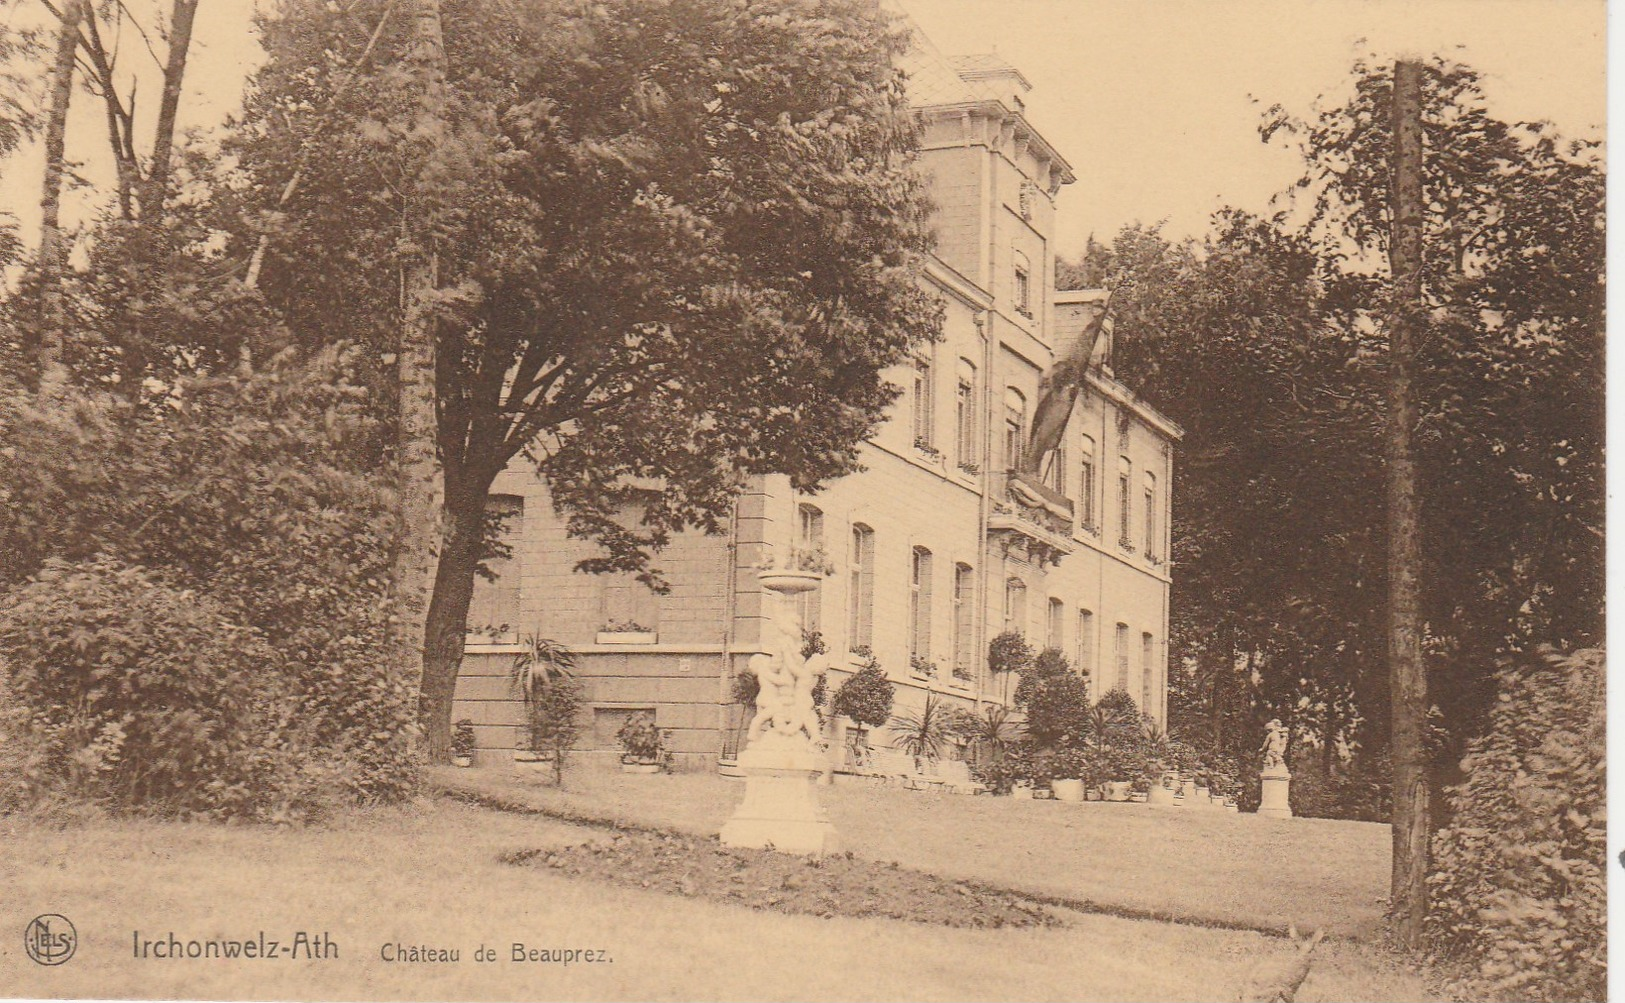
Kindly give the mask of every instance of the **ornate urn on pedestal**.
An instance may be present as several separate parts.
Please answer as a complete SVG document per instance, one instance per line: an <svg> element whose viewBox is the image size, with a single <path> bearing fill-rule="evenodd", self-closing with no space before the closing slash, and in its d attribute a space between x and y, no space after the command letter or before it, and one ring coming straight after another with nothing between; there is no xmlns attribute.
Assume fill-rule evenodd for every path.
<svg viewBox="0 0 1625 1003"><path fill-rule="evenodd" d="M816 780L823 773L827 757L818 750L819 724L812 693L828 664L825 655L802 658L801 632L792 597L818 587L823 575L801 571L763 571L759 577L766 592L768 620L764 629L763 651L752 656L748 665L760 681L756 712L747 731L747 745L738 756L738 769L744 774L746 789L742 802L720 832L723 845L774 849L790 853L821 855L839 850L837 834L818 798Z"/></svg>

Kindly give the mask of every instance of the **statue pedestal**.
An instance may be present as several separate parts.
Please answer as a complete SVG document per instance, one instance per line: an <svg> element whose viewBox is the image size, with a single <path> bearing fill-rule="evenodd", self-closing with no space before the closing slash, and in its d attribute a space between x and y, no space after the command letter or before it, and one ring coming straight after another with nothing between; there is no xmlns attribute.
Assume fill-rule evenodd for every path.
<svg viewBox="0 0 1625 1003"><path fill-rule="evenodd" d="M826 764L809 742L772 743L758 740L739 755L738 766L745 778L745 796L731 818L721 829L720 836L723 846L772 849L793 854L822 855L839 851L838 836L818 798L816 784Z"/></svg>
<svg viewBox="0 0 1625 1003"><path fill-rule="evenodd" d="M1289 800L1290 772L1283 766L1261 772L1260 777L1262 786L1260 806L1258 812L1259 816L1274 818L1293 818Z"/></svg>

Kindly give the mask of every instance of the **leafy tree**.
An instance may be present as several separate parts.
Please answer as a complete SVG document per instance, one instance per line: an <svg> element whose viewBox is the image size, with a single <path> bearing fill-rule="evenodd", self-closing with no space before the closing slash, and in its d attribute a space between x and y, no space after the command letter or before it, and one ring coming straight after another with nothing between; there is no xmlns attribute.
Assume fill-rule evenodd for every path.
<svg viewBox="0 0 1625 1003"><path fill-rule="evenodd" d="M445 104L430 166L417 173L414 195L434 243L438 290L427 305L434 334L437 447L445 478L443 529L429 610L421 713L432 755L443 751L491 479L521 453L532 460L575 535L599 540L605 550L583 570L635 570L658 584L648 558L684 526L716 530L745 474L788 471L802 488L855 469L857 449L897 392L879 373L936 330L937 309L915 280L927 239L920 183L911 167L914 132L891 56L901 41L869 3L798 0L764 9L711 0L516 5L480 0L444 10ZM318 342L344 332L385 348L398 311L399 158L418 140L402 93L404 30L387 24L372 44L383 2L364 0L341 13L301 0L265 25L269 53L235 144L263 210L298 168L309 182L271 218L263 288L285 308L300 341ZM316 133L320 156L298 155Z"/></svg>

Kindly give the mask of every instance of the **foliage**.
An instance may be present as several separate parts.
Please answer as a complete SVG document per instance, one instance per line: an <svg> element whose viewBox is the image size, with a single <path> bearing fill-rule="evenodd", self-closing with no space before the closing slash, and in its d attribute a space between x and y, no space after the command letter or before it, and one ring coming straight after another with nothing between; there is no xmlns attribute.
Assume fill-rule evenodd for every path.
<svg viewBox="0 0 1625 1003"><path fill-rule="evenodd" d="M988 704L980 715L963 709L956 712L949 730L967 741L970 751L972 777L1000 795L1008 791L1015 764L1006 762L1013 749L1025 747L1026 731L1022 722L1012 719L1009 709L1001 704Z"/></svg>
<svg viewBox="0 0 1625 1003"><path fill-rule="evenodd" d="M937 333L941 308L916 281L929 245L923 183L914 170L915 126L893 58L905 39L873 5L860 0L776 5L771 14L727 0L615 0L591 5L477 0L445 6L446 96L436 122L424 124L405 56L409 19L387 18L387 0L361 0L339 9L318 0L289 0L262 27L267 55L228 151L244 175L242 219L263 220L272 237L263 286L303 345L345 336L384 349L400 320L400 253L433 247L440 284L431 304L437 334L435 388L449 522L461 526L482 510L495 475L519 456L533 461L572 534L601 544L582 569L630 571L661 585L650 559L681 529L718 530L747 474L786 473L804 490L857 469L857 452L899 392L882 373ZM432 646L427 685L445 700L423 706L432 748L449 724L449 686L461 652ZM436 590L454 595L476 571L479 541L459 531L442 548ZM292 172L304 172L299 193L269 213ZM436 615L452 621L466 611L449 601ZM431 638L463 627L436 621ZM403 237L402 214L423 224Z"/></svg>
<svg viewBox="0 0 1625 1003"><path fill-rule="evenodd" d="M832 713L850 718L861 726L880 727L890 721L895 693L895 687L869 651L860 652L865 663L837 687L831 706Z"/></svg>
<svg viewBox="0 0 1625 1003"><path fill-rule="evenodd" d="M969 768L974 780L988 787L994 795L1008 794L1012 786L1018 781L1030 783L1034 780L1035 770L1033 751L1030 744L1024 740L1018 739L1009 743L1001 757L977 757Z"/></svg>
<svg viewBox="0 0 1625 1003"><path fill-rule="evenodd" d="M760 691L760 681L755 672L749 669L743 669L735 676L730 692L732 703L747 707L754 706Z"/></svg>
<svg viewBox="0 0 1625 1003"><path fill-rule="evenodd" d="M1363 59L1354 65L1349 91L1302 120L1273 108L1262 125L1266 141L1293 145L1304 158L1303 178L1272 218L1225 210L1204 240L1171 242L1154 228L1128 226L1109 245L1091 244L1081 262L1057 263L1060 284L1114 285L1114 373L1186 428L1172 529L1176 575L1170 635L1169 722L1192 743L1239 758L1252 756L1271 717L1350 755L1348 789L1327 798L1328 808L1376 804L1376 767L1386 756L1388 724L1381 436L1385 337L1390 63ZM1423 585L1430 687L1446 732L1435 764L1443 780L1495 698L1488 669L1502 653L1547 642L1570 648L1597 643L1602 635L1603 172L1598 144L1559 137L1549 125L1503 122L1491 114L1474 70L1434 58L1424 75L1428 331L1420 347L1418 458L1425 550Z"/></svg>
<svg viewBox="0 0 1625 1003"><path fill-rule="evenodd" d="M615 735L624 752L623 760L644 763L659 763L664 761L664 733L656 727L653 713L641 710L629 716Z"/></svg>
<svg viewBox="0 0 1625 1003"><path fill-rule="evenodd" d="M391 614L386 580L393 526L392 497L378 486L356 451L371 430L362 395L350 379L354 356L330 351L303 363L284 354L225 376L188 378L174 383L164 407L138 407L96 391L66 390L55 408L40 409L25 395L0 389L0 522L0 589L16 587L51 559L83 563L101 554L213 601L233 623L256 630L278 655L259 670L282 695L274 724L282 748L310 756L312 773L343 762L350 798L395 800L408 794L414 782L410 685L380 662Z"/></svg>
<svg viewBox="0 0 1625 1003"><path fill-rule="evenodd" d="M0 613L0 666L5 666L5 690L30 714L25 727L49 751L37 764L39 786L120 810L160 813L257 814L279 791L252 792L257 753L268 748L273 675L264 671L278 659L259 633L231 621L226 610L207 598L168 586L148 572L101 559L79 567L53 560L29 584L13 591Z"/></svg>
<svg viewBox="0 0 1625 1003"><path fill-rule="evenodd" d="M920 708L898 714L890 720L889 727L894 732L892 745L918 760L934 760L939 758L952 733L951 707L933 693L928 692Z"/></svg>
<svg viewBox="0 0 1625 1003"><path fill-rule="evenodd" d="M569 675L559 674L548 678L539 687L528 706L529 737L533 751L549 753L553 765L555 786L562 787L563 775L567 757L579 738L583 690L579 680Z"/></svg>
<svg viewBox="0 0 1625 1003"><path fill-rule="evenodd" d="M472 757L475 751L476 742L472 719L465 718L458 721L454 726L452 737L452 753L454 757Z"/></svg>
<svg viewBox="0 0 1625 1003"><path fill-rule="evenodd" d="M1096 788L1108 780L1106 765L1098 751L1086 749L1080 746L1069 746L1054 750L1047 758L1047 774L1050 779L1077 779L1082 781L1086 789Z"/></svg>
<svg viewBox="0 0 1625 1003"><path fill-rule="evenodd" d="M1028 732L1039 749L1082 743L1088 734L1090 714L1087 683L1081 676L1073 671L1068 661L1058 650L1052 648L1043 650L1026 669L1021 670L1020 680L1014 692L1014 703L1025 712Z"/></svg>
<svg viewBox="0 0 1625 1003"><path fill-rule="evenodd" d="M1470 742L1461 768L1467 779L1448 793L1455 820L1435 835L1428 934L1436 951L1473 964L1498 997L1534 1000L1590 1000L1606 996L1605 676L1603 651L1595 648L1562 655L1548 648L1536 655L1507 659L1497 673L1498 695L1485 733Z"/></svg>
<svg viewBox="0 0 1625 1003"><path fill-rule="evenodd" d="M1014 631L1006 631L994 637L989 643L988 666L991 673L1012 672L1019 672L1032 662L1033 654L1023 635Z"/></svg>
<svg viewBox="0 0 1625 1003"><path fill-rule="evenodd" d="M553 683L570 678L576 666L575 657L568 647L557 641L528 633L520 639L523 649L514 655L509 674L510 689L523 700L525 705L527 735L532 751L541 751L553 748L549 743L554 727L547 710L548 689Z"/></svg>

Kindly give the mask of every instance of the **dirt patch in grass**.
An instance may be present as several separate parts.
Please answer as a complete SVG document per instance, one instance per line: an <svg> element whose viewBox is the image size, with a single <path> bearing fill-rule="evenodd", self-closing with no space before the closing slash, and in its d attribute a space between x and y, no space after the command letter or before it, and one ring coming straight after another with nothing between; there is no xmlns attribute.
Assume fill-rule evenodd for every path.
<svg viewBox="0 0 1625 1003"><path fill-rule="evenodd" d="M765 850L726 848L714 840L675 834L624 832L609 839L561 849L522 850L503 857L505 863L549 868L567 876L608 882L693 898L697 897L763 910L820 916L877 917L955 927L984 928L1050 927L1066 925L1049 906L1009 891L838 854L821 858L796 856Z"/></svg>

